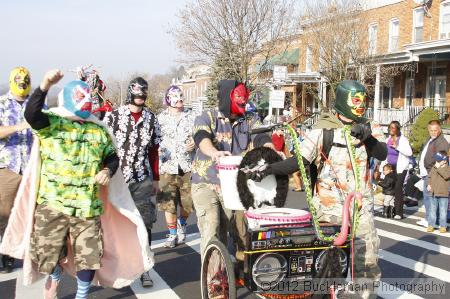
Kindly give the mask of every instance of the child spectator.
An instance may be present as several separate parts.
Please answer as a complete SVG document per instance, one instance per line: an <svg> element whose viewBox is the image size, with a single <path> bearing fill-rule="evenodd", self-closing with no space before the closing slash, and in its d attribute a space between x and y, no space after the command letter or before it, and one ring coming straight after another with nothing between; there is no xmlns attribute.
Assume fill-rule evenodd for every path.
<svg viewBox="0 0 450 299"><path fill-rule="evenodd" d="M440 151L433 156L436 161L435 164L428 175L429 180L429 184L426 189L431 193L430 211L429 215L427 232L433 232L436 221L436 212L439 205L439 231L444 234L447 230L447 221L448 198L450 183L450 168L448 164L448 154L444 151Z"/></svg>
<svg viewBox="0 0 450 299"><path fill-rule="evenodd" d="M385 218L393 218L394 211L395 188L397 177L393 170L395 170L391 164L385 164L383 168L384 179L380 180L378 183L382 188L382 192L384 195L384 201L383 214Z"/></svg>

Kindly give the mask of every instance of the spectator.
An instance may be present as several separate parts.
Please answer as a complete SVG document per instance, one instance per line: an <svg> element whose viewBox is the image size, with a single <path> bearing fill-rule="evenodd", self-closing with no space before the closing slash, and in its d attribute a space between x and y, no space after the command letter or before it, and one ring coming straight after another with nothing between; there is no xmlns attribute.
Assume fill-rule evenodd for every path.
<svg viewBox="0 0 450 299"><path fill-rule="evenodd" d="M284 152L285 148L285 143L284 132L282 128L277 128L272 135L272 142L277 152Z"/></svg>
<svg viewBox="0 0 450 299"><path fill-rule="evenodd" d="M296 192L300 192L304 191L303 183L301 177L301 175L299 171L298 171L294 173L293 172L292 176L294 184L294 188L292 191ZM300 125L297 125L296 130L297 136L297 140L300 145L303 140L303 133ZM294 144L295 140L291 140L289 148L289 152L294 155Z"/></svg>
<svg viewBox="0 0 450 299"><path fill-rule="evenodd" d="M118 153L120 164L125 180L130 185L128 186L136 206L143 218L148 233L149 245L151 245L151 231L153 223L156 221L156 215L155 204L151 201L151 197L159 191L159 158L158 151L161 138L161 130L157 117L145 104L148 94L148 82L139 76L131 81L128 87L127 101L126 104L115 109L110 113L105 116L104 120L112 133L117 138ZM148 271L141 276L141 282L143 287L152 287L153 283Z"/></svg>
<svg viewBox="0 0 450 299"><path fill-rule="evenodd" d="M384 195L384 205L383 214L385 218L393 218L395 191L397 176L394 172L394 167L390 164L385 164L383 168L384 179L381 180L377 183L382 187L382 191Z"/></svg>
<svg viewBox="0 0 450 299"><path fill-rule="evenodd" d="M0 185L0 241L5 231L17 191L30 154L32 139L32 133L30 127L24 117L24 111L28 102L28 96L30 92L31 85L29 71L23 67L17 67L11 71L9 79L10 89L8 93L0 97L0 180L2 183ZM8 256L4 255L1 259L0 273L10 273L13 269L14 259Z"/></svg>
<svg viewBox="0 0 450 299"><path fill-rule="evenodd" d="M448 192L450 185L450 168L448 164L448 157L446 151L440 151L434 155L435 164L431 169L428 176L429 182L426 190L431 194L430 200L428 218L428 225L427 232L433 232L436 224L436 213L439 206L439 229L440 233L445 233L447 229L447 222L448 196Z"/></svg>
<svg viewBox="0 0 450 299"><path fill-rule="evenodd" d="M407 138L401 134L401 127L399 121L392 121L389 126L389 136L387 140L388 154L386 159L380 167L383 168L386 163L392 165L397 176L395 188L395 198L394 219L401 219L404 217L403 212L403 207L404 203L403 200L404 196L403 187L404 182L408 169L410 161L410 157L412 156L412 150Z"/></svg>
<svg viewBox="0 0 450 299"><path fill-rule="evenodd" d="M416 223L422 226L427 227L429 226L427 221L429 216L430 210L430 200L431 194L427 189L429 184L428 179L428 173L434 165L436 161L435 156L436 153L442 151L449 151L449 145L444 137L441 132L441 123L437 120L431 120L428 125L428 130L430 137L424 145L420 155L419 164L419 176L423 179L424 183L423 192L423 200L425 208L426 214L426 218L419 221Z"/></svg>

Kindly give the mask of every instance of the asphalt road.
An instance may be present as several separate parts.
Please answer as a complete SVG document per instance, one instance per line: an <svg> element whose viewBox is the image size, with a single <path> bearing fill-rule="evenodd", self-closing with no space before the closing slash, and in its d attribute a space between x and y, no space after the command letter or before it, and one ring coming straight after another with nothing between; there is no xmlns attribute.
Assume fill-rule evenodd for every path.
<svg viewBox="0 0 450 299"><path fill-rule="evenodd" d="M416 225L416 222L424 213L415 208L406 211L408 217L401 221L388 220L375 216L376 225L381 242L379 256L379 263L382 270L382 290L378 296L384 298L450 298L450 234L426 233L425 229ZM171 298L196 299L200 298L199 287L200 264L199 245L199 238L195 214L188 221L188 236L187 243L172 249L163 248L164 239L167 232L164 221L163 214L159 213L153 232L153 249L155 253L156 264L152 272L152 277L155 283L155 287L148 289L142 289L138 280L132 286L118 290L95 287L91 289L90 298ZM43 282L25 288L21 282L21 271L20 267L10 274L0 274L0 298L41 298ZM65 275L59 288L59 298L73 298L76 290L76 280ZM434 295L428 293L418 292L421 278L426 278L430 288L432 282L439 286L445 287L444 294ZM304 193L289 192L287 206L293 208L305 208ZM258 298L249 292L245 288L241 288L238 293L240 299ZM402 288L416 286L416 290ZM398 282L408 282L399 286Z"/></svg>

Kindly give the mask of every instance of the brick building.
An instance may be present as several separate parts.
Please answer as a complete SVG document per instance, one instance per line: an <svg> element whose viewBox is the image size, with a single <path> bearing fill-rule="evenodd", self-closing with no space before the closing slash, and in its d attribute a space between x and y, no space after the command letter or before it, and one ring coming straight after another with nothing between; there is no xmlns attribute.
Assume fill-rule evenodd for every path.
<svg viewBox="0 0 450 299"><path fill-rule="evenodd" d="M365 0L359 13L358 24L365 30L360 42L367 52L367 65L377 70L371 83L373 87L371 93L368 114L383 123L396 119L403 123L413 122L414 118L424 107L431 106L446 114L450 105L450 0ZM285 81L275 83L286 90L296 112L307 114L318 110L320 101L326 104L330 101L326 77L322 74L320 57L311 50L308 27L316 26L317 22L309 21L304 24L298 42L283 54L296 51L298 56L298 62L283 63L289 67ZM383 70L388 67L395 68L396 72L386 79ZM279 64L278 60L271 64ZM315 94L309 91L316 90Z"/></svg>

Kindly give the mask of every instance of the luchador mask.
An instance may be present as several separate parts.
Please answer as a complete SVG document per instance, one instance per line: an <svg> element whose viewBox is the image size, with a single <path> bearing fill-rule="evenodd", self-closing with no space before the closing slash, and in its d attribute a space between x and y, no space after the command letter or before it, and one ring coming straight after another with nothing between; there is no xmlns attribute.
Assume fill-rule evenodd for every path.
<svg viewBox="0 0 450 299"><path fill-rule="evenodd" d="M337 87L336 92L336 96L334 109L340 114L345 117L357 122L364 122L367 120L363 117L366 110L366 94L365 87L357 81L347 80L340 83Z"/></svg>
<svg viewBox="0 0 450 299"><path fill-rule="evenodd" d="M59 94L58 97L59 106L63 107L68 111L81 118L86 119L91 115L92 109L92 104L89 87L85 82L79 80L75 80L68 83Z"/></svg>
<svg viewBox="0 0 450 299"><path fill-rule="evenodd" d="M239 83L231 92L230 96L231 100L231 113L237 115L241 116L245 114L245 111L246 105L248 101L250 93L249 91L243 83Z"/></svg>
<svg viewBox="0 0 450 299"><path fill-rule="evenodd" d="M176 106L179 101L183 102L183 93L181 89L178 86L172 85L167 90L165 94L164 101L165 105L173 107L177 107Z"/></svg>
<svg viewBox="0 0 450 299"><path fill-rule="evenodd" d="M9 80L10 88L11 93L16 96L25 97L29 95L31 87L31 83L29 71L26 68L22 67L17 67L12 70L10 74Z"/></svg>
<svg viewBox="0 0 450 299"><path fill-rule="evenodd" d="M349 93L348 104L351 108L351 110L352 114L358 116L356 117L361 117L364 115L365 111L365 93L359 92L355 92L357 93Z"/></svg>
<svg viewBox="0 0 450 299"><path fill-rule="evenodd" d="M134 99L138 98L145 99L147 98L148 94L148 84L146 80L141 77L138 77L130 81L128 88L127 101L128 104L131 104L136 105ZM143 105L137 105L138 106L142 106L146 104L141 104Z"/></svg>

